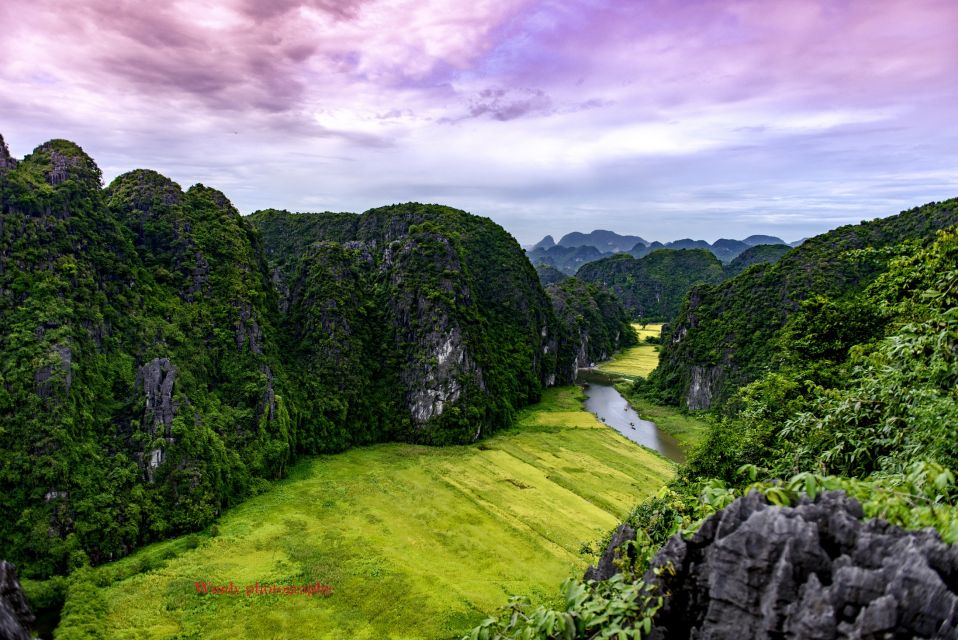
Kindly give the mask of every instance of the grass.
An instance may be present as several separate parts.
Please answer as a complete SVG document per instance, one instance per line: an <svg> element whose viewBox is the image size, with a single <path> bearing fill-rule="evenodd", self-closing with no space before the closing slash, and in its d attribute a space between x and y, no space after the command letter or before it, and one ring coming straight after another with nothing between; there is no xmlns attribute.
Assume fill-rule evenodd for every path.
<svg viewBox="0 0 958 640"><path fill-rule="evenodd" d="M685 412L678 408L656 404L640 396L630 394L630 383L620 383L615 386L623 396L640 416L655 423L657 427L674 437L682 448L687 454L705 439L710 424L703 419L696 417Z"/></svg>
<svg viewBox="0 0 958 640"><path fill-rule="evenodd" d="M101 621L106 638L436 638L458 637L518 593L544 603L557 598L557 585L570 574L580 574L590 558L581 554L582 545L602 539L635 505L670 479L674 465L626 440L583 409L581 389L567 387L548 390L540 404L524 411L516 427L471 446L432 448L401 444L384 444L304 461L292 469L290 477L225 514L217 523L218 535L199 534L152 545L126 559L97 569L106 614ZM195 580L227 584L301 584L319 581L334 588L329 597L196 595Z"/></svg>
<svg viewBox="0 0 958 640"><path fill-rule="evenodd" d="M644 325L633 323L635 329L639 339L639 345L622 350L614 355L611 359L599 365L598 370L612 374L626 376L631 378L646 377L658 364L659 356L658 345L649 344L644 342L647 336L661 336L662 324L650 324Z"/></svg>

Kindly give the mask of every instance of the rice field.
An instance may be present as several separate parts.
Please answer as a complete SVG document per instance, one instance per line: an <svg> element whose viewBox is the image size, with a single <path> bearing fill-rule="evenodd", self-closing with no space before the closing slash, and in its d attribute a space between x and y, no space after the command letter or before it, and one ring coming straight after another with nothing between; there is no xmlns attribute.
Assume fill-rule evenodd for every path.
<svg viewBox="0 0 958 640"><path fill-rule="evenodd" d="M607 373L635 378L636 377L646 377L658 364L659 356L658 345L649 344L644 342L646 336L661 336L662 323L644 325L633 323L635 329L639 339L639 345L622 350L609 359L598 366L599 370Z"/></svg>
<svg viewBox="0 0 958 640"><path fill-rule="evenodd" d="M569 575L581 573L592 558L582 552L616 525L629 509L671 479L674 465L630 442L583 410L581 389L569 387L548 390L541 403L524 411L516 427L470 446L434 448L402 444L384 444L311 459L296 466L288 478L223 515L211 531L150 546L126 559L94 570L98 591L97 637L133 639L166 638L457 638L518 593L542 602L555 600L559 584ZM329 593L246 595L246 586L322 585ZM235 586L237 593L197 594L196 582Z"/></svg>

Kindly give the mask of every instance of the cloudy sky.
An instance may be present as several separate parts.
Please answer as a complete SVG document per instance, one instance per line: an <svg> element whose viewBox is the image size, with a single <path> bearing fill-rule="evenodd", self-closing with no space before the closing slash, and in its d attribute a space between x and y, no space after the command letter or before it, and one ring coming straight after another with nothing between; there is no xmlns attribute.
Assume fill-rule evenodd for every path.
<svg viewBox="0 0 958 640"><path fill-rule="evenodd" d="M958 194L958 3L954 0L167 0L1 0L0 10L0 131L17 157L52 137L72 138L98 161L108 180L135 167L155 168L186 186L198 181L222 189L244 214L260 208L357 211L400 201L440 202L494 218L524 243L574 230L608 228L653 239L738 237L769 232L789 240Z"/></svg>

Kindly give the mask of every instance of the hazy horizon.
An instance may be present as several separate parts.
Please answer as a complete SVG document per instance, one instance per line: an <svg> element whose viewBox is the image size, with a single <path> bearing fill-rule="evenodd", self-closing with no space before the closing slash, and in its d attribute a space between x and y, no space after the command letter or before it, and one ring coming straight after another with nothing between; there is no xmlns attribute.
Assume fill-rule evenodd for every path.
<svg viewBox="0 0 958 640"><path fill-rule="evenodd" d="M221 189L243 213L270 207L299 211L361 211L395 202L438 202L490 217L527 245L573 231L607 229L652 240L739 238L764 233L792 241L842 225L892 214L931 201L958 196L958 141L952 110L958 99L958 4L947 0L742 1L486 0L473 3L401 0L279 0L183 1L166 5L83 0L66 5L49 0L12 0L1 4L0 132L17 158L51 137L75 140L100 164L107 180L136 167L155 169L186 186L198 182Z"/></svg>

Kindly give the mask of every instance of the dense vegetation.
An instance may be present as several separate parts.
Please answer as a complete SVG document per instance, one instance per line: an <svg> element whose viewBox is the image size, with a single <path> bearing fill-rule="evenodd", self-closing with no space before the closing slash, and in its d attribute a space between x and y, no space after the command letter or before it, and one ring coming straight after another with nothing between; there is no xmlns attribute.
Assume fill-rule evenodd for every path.
<svg viewBox="0 0 958 640"><path fill-rule="evenodd" d="M621 254L584 265L578 272L578 277L586 281L601 284L614 292L634 318L646 321L669 321L677 312L690 287L697 284L717 283L724 279L724 271L721 263L711 252L702 249L672 250L660 249L638 260L627 254Z"/></svg>
<svg viewBox="0 0 958 640"><path fill-rule="evenodd" d="M543 286L545 286L558 283L569 277L569 276L564 273L553 266L539 263L535 265L536 271Z"/></svg>
<svg viewBox="0 0 958 640"><path fill-rule="evenodd" d="M565 603L554 609L517 600L472 633L475 638L539 638L648 637L663 595L645 591L641 576L656 549L675 533L692 533L706 517L750 490L761 491L773 505L789 505L803 493L813 498L823 490L842 490L860 501L866 518L882 518L905 529L934 528L950 544L958 541L958 355L958 235L955 230L934 231L956 223L958 200L926 205L888 219L842 228L811 240L773 266L751 267L733 281L695 291L666 342L668 350L688 340L715 353L746 345L755 363L752 382L727 387L725 400L712 407L710 429L669 488L637 507L627 520L639 533L620 575L606 583L567 582ZM671 361L666 359L648 382L635 382L629 392L646 403L662 397ZM728 341L729 331L760 331L749 339L736 332L734 344ZM756 316L737 319L752 306Z"/></svg>
<svg viewBox="0 0 958 640"><path fill-rule="evenodd" d="M559 350L557 357L560 367L558 371L564 382L573 382L577 370L607 359L618 349L638 344L636 333L629 321L629 315L612 293L603 288L573 277L547 287L562 332L559 337Z"/></svg>
<svg viewBox="0 0 958 640"><path fill-rule="evenodd" d="M568 379L583 338L614 351L621 310L609 295L592 292L565 301L584 305L572 328L563 325L517 242L492 221L445 207L407 204L356 214L298 215L264 211L252 220L241 217L222 193L199 184L186 190L154 171L138 170L120 176L104 189L98 166L76 144L54 139L16 163L0 140L0 313L0 503L6 516L0 523L0 551L27 576L48 576L121 557L145 542L205 527L224 509L262 490L268 481L283 476L295 457L392 439L431 443L468 442L511 423L519 408L538 399L545 384Z"/></svg>
<svg viewBox="0 0 958 640"><path fill-rule="evenodd" d="M791 250L790 246L783 244L762 244L749 247L740 253L726 265L725 270L727 277L731 278L736 276L753 264L774 263Z"/></svg>
<svg viewBox="0 0 958 640"><path fill-rule="evenodd" d="M892 217L842 227L810 239L772 264L753 266L736 277L718 285L694 287L681 310L665 334L661 365L649 380L662 401L702 408L725 401L736 389L762 376L766 371L780 367L787 350L783 340L788 322L805 304L816 305L816 298L830 301L819 310L823 317L831 317L834 335L826 337L833 350L868 338L882 326L875 321L876 307L855 301L855 297L884 271L895 256L932 242L935 230L958 223L958 199L918 207ZM811 308L794 323L814 312Z"/></svg>

